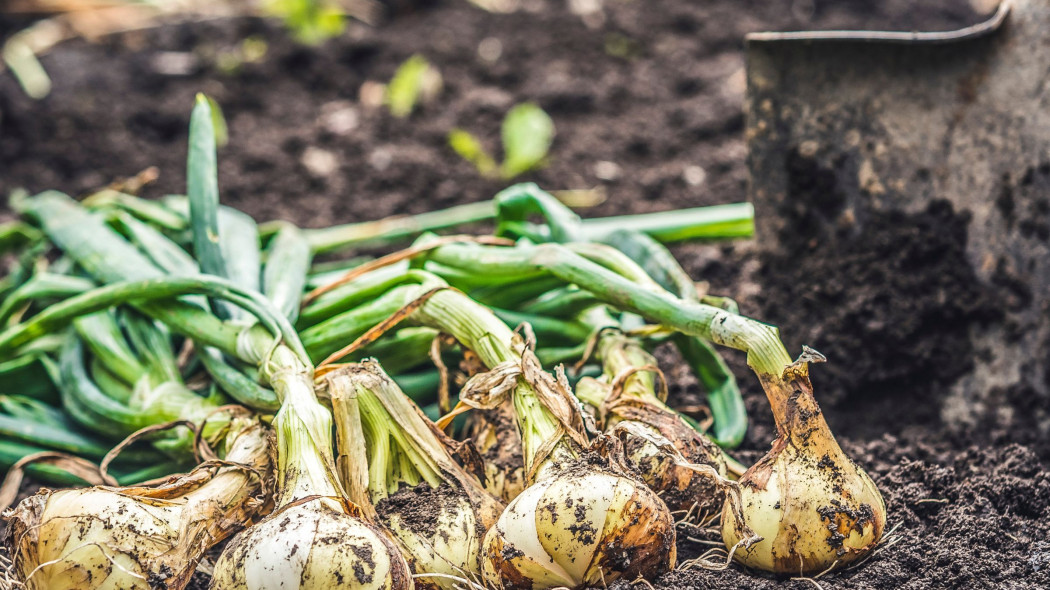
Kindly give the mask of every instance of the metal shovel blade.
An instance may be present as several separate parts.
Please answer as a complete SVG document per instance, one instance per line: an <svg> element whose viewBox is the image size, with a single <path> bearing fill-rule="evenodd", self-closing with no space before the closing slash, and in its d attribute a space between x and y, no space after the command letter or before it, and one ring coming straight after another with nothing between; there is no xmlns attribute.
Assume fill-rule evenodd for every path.
<svg viewBox="0 0 1050 590"><path fill-rule="evenodd" d="M824 236L846 233L864 235L864 226L890 210L914 215L941 201L967 219L962 258L980 285L1007 287L1018 296L1000 303L1002 315L993 320L968 323L960 337L969 339L972 363L944 385L939 411L944 422L966 428L984 424L990 414L998 426L1033 422L1042 433L1050 432L1050 373L1046 356L1050 343L1050 0L1019 0L1003 6L986 22L950 33L867 33L861 32L759 33L747 39L748 92L746 106L751 201L755 204L758 246L765 253L794 248L788 242L799 235L812 237L812 248L805 256L836 257L842 253L821 248ZM815 197L800 205L798 167L821 172L818 184L804 189L835 197L824 202ZM999 403L1004 390L1021 388L1032 398L1029 403ZM864 336L875 341L893 328L874 321ZM903 374L882 384L907 386L917 376ZM951 318L943 318L915 331L950 328ZM801 218L784 213L805 206L805 227L792 227ZM872 303L874 313L905 302L890 300ZM819 341L808 342L835 362L837 350L825 350ZM851 329L844 326L826 326L828 331ZM843 284L846 295L857 285ZM955 294L943 294L949 304Z"/></svg>

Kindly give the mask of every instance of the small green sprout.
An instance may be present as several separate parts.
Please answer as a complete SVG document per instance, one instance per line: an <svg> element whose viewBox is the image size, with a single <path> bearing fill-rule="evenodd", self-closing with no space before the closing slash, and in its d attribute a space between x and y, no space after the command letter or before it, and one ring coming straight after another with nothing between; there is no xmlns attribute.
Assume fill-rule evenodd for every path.
<svg viewBox="0 0 1050 590"><path fill-rule="evenodd" d="M541 166L545 161L555 134L554 124L549 115L538 106L532 103L522 103L513 107L504 118L501 131L504 159L501 165L497 165L493 157L486 152L477 138L468 132L458 128L451 131L448 138L449 144L455 152L468 161L475 165L481 175L491 178L500 178L508 180Z"/></svg>
<svg viewBox="0 0 1050 590"><path fill-rule="evenodd" d="M414 54L400 65L386 88L384 101L393 116L400 118L405 118L411 114L420 100L426 101L434 97L441 89L442 81L440 73L422 55Z"/></svg>
<svg viewBox="0 0 1050 590"><path fill-rule="evenodd" d="M453 150L476 167L481 175L488 177L496 177L500 167L495 161L485 150L476 137L461 129L453 129L449 134L449 143Z"/></svg>
<svg viewBox="0 0 1050 590"><path fill-rule="evenodd" d="M298 41L308 44L316 44L330 38L338 36L345 30L346 22L346 14L337 1L329 0L265 0L265 11L282 19L291 30L294 36Z"/></svg>
<svg viewBox="0 0 1050 590"><path fill-rule="evenodd" d="M232 50L221 52L216 58L216 66L225 73L230 74L237 72L244 63L257 63L264 59L268 51L268 43L260 36L251 36L246 38Z"/></svg>

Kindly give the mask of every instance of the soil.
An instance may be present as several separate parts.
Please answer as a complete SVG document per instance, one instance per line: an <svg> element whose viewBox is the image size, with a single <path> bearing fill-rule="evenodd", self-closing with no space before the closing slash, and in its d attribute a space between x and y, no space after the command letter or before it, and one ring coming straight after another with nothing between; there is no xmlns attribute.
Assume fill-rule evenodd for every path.
<svg viewBox="0 0 1050 590"><path fill-rule="evenodd" d="M424 211L490 197L503 185L483 179L445 145L449 128L464 127L497 152L500 118L515 102L534 100L552 116L558 131L548 167L523 177L550 189L602 187L609 199L584 214L607 215L746 200L747 171L743 126L743 35L749 31L817 28L953 29L980 20L968 2L882 2L774 1L606 0L597 12L579 16L568 8L591 3L525 0L518 15L491 15L462 2L436 2L402 13L376 29L354 23L344 36L315 48L296 46L276 24L253 19L169 25L159 29L61 45L43 61L55 82L53 94L39 103L25 97L9 74L0 74L0 191L58 189L77 195L155 165L160 179L144 193L153 197L183 190L187 123L194 93L205 90L223 105L232 141L219 155L222 200L263 220L281 218L311 227ZM1050 538L1044 524L1050 516L1050 442L1024 419L1048 404L1021 391L1003 391L998 398L1015 409L1016 422L961 430L941 423L940 401L977 354L964 336L969 325L1005 321L1000 311L1025 290L1007 280L984 285L965 261L968 215L939 202L918 213L867 210L863 229L822 229L838 214L832 174L799 157L792 160L792 206L778 213L794 223L781 252L764 253L752 243L677 246L674 251L691 275L736 298L745 313L780 325L792 351L808 343L832 361L813 368L813 379L828 420L847 452L868 470L886 496L893 533L867 564L814 581L767 578L732 566L722 572L683 568L654 582L657 588L952 588L1050 588ZM404 121L361 103L363 83L389 80L399 63L420 51L443 73L444 92ZM746 463L758 459L773 437L769 407L739 355L729 355L754 421L739 457ZM673 383L672 402L698 399L696 382L670 352L661 350L659 357ZM682 529L678 545L683 563L710 548L688 538L715 539L708 532ZM243 38L264 40L268 51L260 61L234 64ZM0 16L0 38L16 28ZM1046 358L1048 343L1032 357Z"/></svg>
<svg viewBox="0 0 1050 590"><path fill-rule="evenodd" d="M402 526L420 535L431 538L440 534L447 542L449 534L458 534L470 535L471 531L438 531L436 517L442 509L454 503L457 498L461 497L461 492L445 482L435 488L424 482L414 487L402 484L397 492L379 501L376 505L376 510L382 522L388 522L395 513L401 518Z"/></svg>

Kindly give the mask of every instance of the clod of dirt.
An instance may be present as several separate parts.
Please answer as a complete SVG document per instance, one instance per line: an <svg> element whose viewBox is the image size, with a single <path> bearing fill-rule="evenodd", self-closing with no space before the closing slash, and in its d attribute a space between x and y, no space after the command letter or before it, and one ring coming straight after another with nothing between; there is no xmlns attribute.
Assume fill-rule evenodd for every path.
<svg viewBox="0 0 1050 590"><path fill-rule="evenodd" d="M438 515L441 507L452 505L461 499L463 495L447 483L443 483L436 488L432 488L428 483L423 482L413 487L402 485L398 491L376 503L376 509L382 521L396 514L406 528L422 536L431 537L437 534Z"/></svg>

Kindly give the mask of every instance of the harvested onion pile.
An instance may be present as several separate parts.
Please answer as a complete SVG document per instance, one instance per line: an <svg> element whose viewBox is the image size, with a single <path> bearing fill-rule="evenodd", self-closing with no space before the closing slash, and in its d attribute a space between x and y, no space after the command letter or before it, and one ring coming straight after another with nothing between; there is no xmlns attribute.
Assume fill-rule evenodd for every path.
<svg viewBox="0 0 1050 590"><path fill-rule="evenodd" d="M837 445L814 398L807 365L824 358L808 348L796 362L787 355L776 329L739 314L734 301L700 292L662 243L688 239L723 239L751 235L751 207L739 205L585 221L535 185L514 185L489 202L385 222L304 231L282 222L259 227L245 214L220 205L210 103L202 98L192 114L187 195L152 201L108 189L79 202L52 192L12 200L22 219L4 226L0 242L12 264L0 287L0 376L15 394L0 396L0 461L9 469L0 503L10 507L22 473L59 485L94 487L40 492L5 511L12 577L29 589L184 588L197 568L218 589L325 588L584 588L657 577L677 566L676 529L720 524L726 557L752 568L793 576L817 573L862 559L880 542L886 509L872 481ZM742 441L748 423L736 381L713 345L742 349L773 407L778 435L769 454L747 470L726 453ZM665 341L675 344L706 390L710 418L699 424L668 406L663 375L649 351ZM378 259L312 257L365 244L374 247L414 237L414 245ZM439 236L431 232L490 219L497 225L493 236Z"/></svg>

